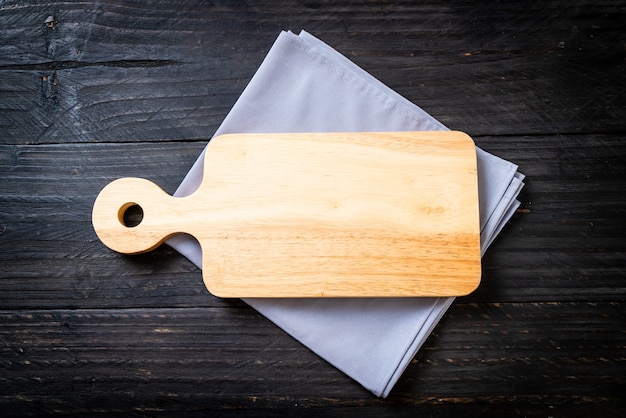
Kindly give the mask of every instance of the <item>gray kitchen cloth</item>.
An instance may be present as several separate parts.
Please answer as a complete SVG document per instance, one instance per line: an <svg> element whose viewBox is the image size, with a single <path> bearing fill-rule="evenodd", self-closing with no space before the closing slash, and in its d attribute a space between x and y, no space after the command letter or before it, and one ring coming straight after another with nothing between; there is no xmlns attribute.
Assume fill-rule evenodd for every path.
<svg viewBox="0 0 626 418"><path fill-rule="evenodd" d="M402 97L317 38L304 31L297 35L287 31L281 33L254 76L215 134L242 133L396 131L446 130L447 128L420 108ZM245 299L246 302L307 347L378 396L386 397L455 298L345 298L333 299L265 298ZM517 195L523 185L523 176L517 172L516 165L477 148L481 236L481 250L482 254L518 207ZM186 235L176 235L166 242L201 268L201 249L196 240ZM176 191L175 196L185 196L194 192L202 181L204 151Z"/></svg>

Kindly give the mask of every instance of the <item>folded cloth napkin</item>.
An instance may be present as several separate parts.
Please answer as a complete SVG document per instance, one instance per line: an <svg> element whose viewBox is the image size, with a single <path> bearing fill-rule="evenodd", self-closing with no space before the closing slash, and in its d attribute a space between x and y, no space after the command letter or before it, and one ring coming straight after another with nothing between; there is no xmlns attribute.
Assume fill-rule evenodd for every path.
<svg viewBox="0 0 626 418"><path fill-rule="evenodd" d="M402 131L443 130L448 129L421 109L390 89L323 42L303 31L298 35L288 32L281 33L258 70L215 134L240 133L318 132L343 131ZM378 396L386 397L409 363L452 302L454 298L404 298L278 299L245 299L249 304L303 344ZM519 205L515 199L522 185L523 176L517 172L517 166L477 148L481 235L481 249L483 253ZM184 234L168 239L168 243L201 268L201 249L195 240ZM174 195L185 196L194 192L202 180L203 159L201 154Z"/></svg>

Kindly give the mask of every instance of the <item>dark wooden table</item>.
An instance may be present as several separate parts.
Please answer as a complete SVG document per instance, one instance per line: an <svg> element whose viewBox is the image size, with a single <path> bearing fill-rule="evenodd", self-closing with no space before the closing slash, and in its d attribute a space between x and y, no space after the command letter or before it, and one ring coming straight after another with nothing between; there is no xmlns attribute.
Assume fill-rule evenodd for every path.
<svg viewBox="0 0 626 418"><path fill-rule="evenodd" d="M475 416L607 417L625 415L626 327L626 2L551 1L541 2L353 2L321 1L315 2L129 1L114 0L92 2L0 1L0 415L135 416L178 416L196 412L213 412L220 416ZM518 163L527 180L521 208L483 259L484 279L477 293L457 299L386 400L377 398L305 348L241 301L216 299L205 291L198 268L166 246L148 255L129 257L110 252L96 239L89 219L94 196L109 181L126 175L150 178L172 193L246 85L281 30L303 28L322 39L451 128L468 132L483 149Z"/></svg>

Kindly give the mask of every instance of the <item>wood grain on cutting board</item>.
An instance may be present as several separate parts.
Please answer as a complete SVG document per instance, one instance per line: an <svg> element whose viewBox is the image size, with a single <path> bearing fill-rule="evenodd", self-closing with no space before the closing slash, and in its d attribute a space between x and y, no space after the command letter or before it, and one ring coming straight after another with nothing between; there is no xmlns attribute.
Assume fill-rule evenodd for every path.
<svg viewBox="0 0 626 418"><path fill-rule="evenodd" d="M113 182L102 191L94 205L93 222L100 239L114 250L131 254L152 250L175 233L188 233L197 238L203 248L203 275L206 286L214 294L225 297L328 297L351 296L458 296L470 293L480 282L479 225L475 147L470 137L460 132L436 132L276 134L240 134L223 135L212 140L205 155L203 182L195 193L183 198L172 198L153 183L142 179L126 178ZM123 210L137 203L144 211L143 221L135 227L126 227L122 221Z"/></svg>

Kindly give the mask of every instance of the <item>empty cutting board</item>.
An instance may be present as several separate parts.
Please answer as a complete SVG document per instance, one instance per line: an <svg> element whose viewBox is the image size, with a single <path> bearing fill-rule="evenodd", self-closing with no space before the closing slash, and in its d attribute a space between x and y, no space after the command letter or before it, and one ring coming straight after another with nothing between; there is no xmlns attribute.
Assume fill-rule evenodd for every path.
<svg viewBox="0 0 626 418"><path fill-rule="evenodd" d="M203 182L195 193L186 197L172 197L147 179L123 178L108 184L96 198L92 216L94 229L104 244L116 251L131 254L151 251L173 234L182 232L193 235L202 246L204 283L210 292L220 297L361 297L460 296L472 292L480 283L479 214L475 147L471 138L460 131L426 132L262 134L232 134L212 138L205 153ZM144 216L137 226L125 226L124 212L134 205L140 206Z"/></svg>

